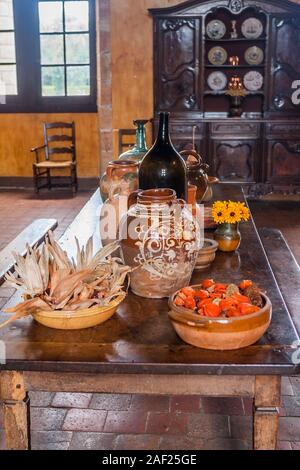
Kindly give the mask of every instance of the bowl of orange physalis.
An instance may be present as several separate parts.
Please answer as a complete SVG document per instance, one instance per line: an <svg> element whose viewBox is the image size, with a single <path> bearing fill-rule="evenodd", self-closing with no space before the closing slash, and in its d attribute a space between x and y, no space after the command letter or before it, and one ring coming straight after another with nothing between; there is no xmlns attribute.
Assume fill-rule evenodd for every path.
<svg viewBox="0 0 300 470"><path fill-rule="evenodd" d="M172 295L169 302L170 309L169 317L178 335L184 342L200 348L214 350L235 350L255 344L265 333L270 325L272 317L272 304L268 297L263 293L259 287L250 280L245 280L239 284L229 284L217 282L212 279L204 279L201 284L184 288Z"/></svg>

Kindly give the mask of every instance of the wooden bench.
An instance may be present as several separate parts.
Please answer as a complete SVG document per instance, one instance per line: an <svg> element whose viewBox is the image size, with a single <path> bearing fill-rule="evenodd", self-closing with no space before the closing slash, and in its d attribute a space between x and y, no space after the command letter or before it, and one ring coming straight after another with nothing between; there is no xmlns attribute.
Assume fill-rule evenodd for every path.
<svg viewBox="0 0 300 470"><path fill-rule="evenodd" d="M50 230L54 230L57 226L57 220L53 219L37 219L31 224L27 227L10 243L0 252L0 285L3 284L5 276L8 272L13 270L15 262L12 252L16 252L25 255L27 245L32 247L40 244L44 241L47 234Z"/></svg>
<svg viewBox="0 0 300 470"><path fill-rule="evenodd" d="M276 280L285 302L298 332L300 332L300 268L281 231L270 228L259 228L259 234Z"/></svg>

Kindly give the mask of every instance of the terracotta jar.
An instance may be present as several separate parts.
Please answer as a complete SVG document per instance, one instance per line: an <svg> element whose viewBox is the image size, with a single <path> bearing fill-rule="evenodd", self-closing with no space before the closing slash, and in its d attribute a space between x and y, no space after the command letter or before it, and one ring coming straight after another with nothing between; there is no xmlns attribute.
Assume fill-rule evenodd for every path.
<svg viewBox="0 0 300 470"><path fill-rule="evenodd" d="M208 177L207 172L209 168L207 164L204 164L200 155L196 151L192 150L185 150L180 153L186 161L188 182L193 185L197 186L197 194L196 198L198 203L202 202L208 188Z"/></svg>
<svg viewBox="0 0 300 470"><path fill-rule="evenodd" d="M100 180L100 192L104 203L108 198L111 199L116 195L120 194L120 193L129 195L132 192L138 189L138 175L139 163L134 161L126 160L119 160L115 161L111 161L108 165L105 173Z"/></svg>
<svg viewBox="0 0 300 470"><path fill-rule="evenodd" d="M152 189L154 190L138 191L129 198L129 211L120 226L121 250L125 263L133 268L131 275L131 289L137 295L147 298L163 298L168 297L177 290L189 284L194 268L200 246L200 230L192 214L188 209L184 201L176 199L176 191L169 189Z"/></svg>
<svg viewBox="0 0 300 470"><path fill-rule="evenodd" d="M100 184L101 195L104 201L105 201L101 209L100 222L100 235L103 246L104 246L116 240L119 224L122 218L126 214L128 207L128 198L130 194L138 188L138 174L139 162L118 160L109 163L105 174L102 178Z"/></svg>

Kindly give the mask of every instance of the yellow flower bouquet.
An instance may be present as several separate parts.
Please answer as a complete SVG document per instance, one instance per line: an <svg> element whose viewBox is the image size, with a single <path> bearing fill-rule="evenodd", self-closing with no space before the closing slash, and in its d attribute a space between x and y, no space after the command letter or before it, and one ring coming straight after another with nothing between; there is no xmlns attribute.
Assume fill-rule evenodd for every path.
<svg viewBox="0 0 300 470"><path fill-rule="evenodd" d="M239 248L241 241L241 235L239 229L239 223L249 221L250 217L250 212L245 203L229 201L218 201L214 203L212 210L212 215L215 223L219 226L215 234L215 238L219 245L219 250L225 252L230 252L235 251Z"/></svg>
<svg viewBox="0 0 300 470"><path fill-rule="evenodd" d="M243 221L248 221L250 218L250 210L246 207L245 203L240 202L224 201L218 201L213 204L212 214L215 224L222 224L226 223L231 224L235 224L239 223Z"/></svg>

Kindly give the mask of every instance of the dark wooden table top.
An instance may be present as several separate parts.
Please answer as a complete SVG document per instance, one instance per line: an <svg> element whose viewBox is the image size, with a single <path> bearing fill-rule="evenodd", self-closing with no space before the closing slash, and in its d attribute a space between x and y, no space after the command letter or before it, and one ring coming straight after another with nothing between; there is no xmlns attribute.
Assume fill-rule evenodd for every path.
<svg viewBox="0 0 300 470"><path fill-rule="evenodd" d="M7 370L14 370L60 372L162 374L273 375L291 375L300 372L300 367L293 363L292 356L295 351L292 346L299 338L277 285L254 224L250 222L241 226L243 240L239 252L232 254L218 253L215 262L209 271L203 275L195 275L192 282L196 283L205 277L212 277L220 281L238 282L243 279L252 279L266 289L273 304L273 318L271 326L264 338L256 345L238 351L220 352L201 350L183 343L177 335L168 319L168 300L146 300L130 294L113 318L104 324L92 329L69 332L52 330L37 324L30 318L19 320L9 327L0 331L0 340L5 341L7 349L7 364L3 367ZM99 245L99 217L101 202L98 191L73 223L62 238L61 243L69 253L74 253L74 234L84 243L93 232L95 243ZM244 196L240 187L236 185L219 185L214 196L219 199L241 200Z"/></svg>

